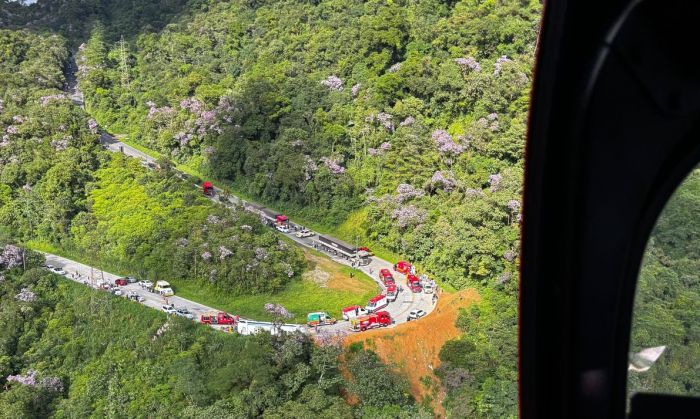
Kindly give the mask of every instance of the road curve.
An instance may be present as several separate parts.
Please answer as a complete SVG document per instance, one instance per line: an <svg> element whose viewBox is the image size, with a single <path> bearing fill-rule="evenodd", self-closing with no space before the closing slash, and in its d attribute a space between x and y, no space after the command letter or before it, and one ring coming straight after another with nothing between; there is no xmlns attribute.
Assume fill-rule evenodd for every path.
<svg viewBox="0 0 700 419"><path fill-rule="evenodd" d="M354 268L366 274L374 280L383 293L385 289L378 276L380 269L390 269L397 280L397 285L403 286L403 291L399 293L397 300L388 304L386 309L398 325L407 321L408 313L415 309L420 309L429 314L435 306L432 294L412 293L408 288L406 282L406 276L393 271L393 264L376 256L372 256L370 264ZM99 139L108 151L120 152L130 157L139 159L149 167L147 163L153 163L153 159L144 153L122 142L110 135L103 133ZM230 195L219 188L215 187L216 195L208 198L212 201L229 208L240 207L243 203L251 204L234 195ZM308 238L297 238L293 232L283 233L275 230L276 233L287 237L302 246L314 249L313 240L318 234ZM349 328L348 322L339 321L335 326L325 326L326 331L337 331ZM348 266L352 266L352 261L321 251L336 262ZM328 313L339 318L341 313ZM219 199L223 196L227 196L227 199ZM292 222L293 227L298 225Z"/></svg>
<svg viewBox="0 0 700 419"><path fill-rule="evenodd" d="M435 308L435 301L432 294L412 293L406 285L406 276L394 272L398 285L403 286L403 291L399 293L396 301L389 303L385 310L389 312L395 323L391 327L406 322L408 313L415 309L420 309L429 314ZM105 149L138 159L148 168L156 167L156 161L149 155L120 141L112 135L102 131L99 140ZM54 255L47 255L47 264L64 267L69 271L89 278L88 272L94 272L94 268ZM386 290L378 276L379 269L388 269L392 270L393 266L390 262L373 256L369 264L355 268L370 276L382 291ZM66 88L75 104L83 108L83 94L79 91L76 74L77 66L72 60L67 66L67 83ZM126 292L131 291L145 298L144 304L153 308L160 309L164 303L163 298L155 294L149 293L135 284L125 286ZM197 315L215 309L175 296L168 299L178 307L185 307ZM234 195L226 194L227 200L218 199L211 197L212 201L231 208L245 203L242 199ZM276 232L284 235L298 244L310 248L314 248L312 238L298 238L292 233ZM348 322L340 320L336 325L322 327L326 332L336 332L348 330ZM351 261L326 253L333 261L352 267ZM112 281L118 277L112 274L104 273L106 280ZM221 188L215 187L218 196L223 196ZM340 313L328 313L335 317L341 318Z"/></svg>
<svg viewBox="0 0 700 419"><path fill-rule="evenodd" d="M103 270L97 267L86 265L70 259L49 253L44 253L46 264L58 268L62 268L66 273L64 277L68 279L95 289L100 289L103 284L108 284L123 291L121 296L125 298L127 294L135 294L143 297L142 304L153 309L161 310L164 305L172 304L177 308L187 308L195 317L194 321L198 321L200 316L205 313L215 312L220 310L175 295L166 298L142 288L136 283L118 287L114 286L115 280L123 277ZM419 293L414 294L409 291L401 292L396 302L390 303L387 309L396 320L395 324L388 327L393 327L406 321L405 314L411 309L428 305L432 306L431 298L427 298L425 294ZM349 323L345 321L340 321L334 325L321 327L324 332L343 332L349 330ZM307 333L314 334L315 329L306 329ZM225 327L211 326L219 330Z"/></svg>

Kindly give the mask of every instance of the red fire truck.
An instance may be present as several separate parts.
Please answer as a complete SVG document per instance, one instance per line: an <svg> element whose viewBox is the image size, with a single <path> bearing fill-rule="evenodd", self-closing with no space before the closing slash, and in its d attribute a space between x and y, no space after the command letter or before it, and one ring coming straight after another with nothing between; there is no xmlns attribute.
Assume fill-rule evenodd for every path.
<svg viewBox="0 0 700 419"><path fill-rule="evenodd" d="M350 329L353 331L363 331L374 328L381 327L385 327L389 325L393 322L390 314L386 311L379 311L379 312L370 314L365 316L358 317L350 320Z"/></svg>
<svg viewBox="0 0 700 419"><path fill-rule="evenodd" d="M405 261L398 261L394 266L394 270L397 272L404 274L409 274L411 271L412 266L409 262Z"/></svg>
<svg viewBox="0 0 700 419"><path fill-rule="evenodd" d="M217 325L232 325L236 322L236 317L230 315L229 313L219 312L215 314L211 313L202 314L200 318L200 322L204 324Z"/></svg>
<svg viewBox="0 0 700 419"><path fill-rule="evenodd" d="M422 287L420 281L420 280L417 276L413 275L408 275L407 280L407 285L412 292L417 293L422 292Z"/></svg>
<svg viewBox="0 0 700 419"><path fill-rule="evenodd" d="M389 270L390 269L381 269L379 272L379 277L382 282L385 286L389 284L390 283L395 283L393 276Z"/></svg>

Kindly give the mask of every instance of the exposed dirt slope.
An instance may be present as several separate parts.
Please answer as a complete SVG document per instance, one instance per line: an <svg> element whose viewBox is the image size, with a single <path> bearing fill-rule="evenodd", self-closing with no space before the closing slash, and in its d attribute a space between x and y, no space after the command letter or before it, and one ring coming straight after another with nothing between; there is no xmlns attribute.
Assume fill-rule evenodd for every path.
<svg viewBox="0 0 700 419"><path fill-rule="evenodd" d="M439 384L439 380L432 371L438 367L440 362L438 357L440 349L447 340L457 337L461 332L454 326L460 310L479 300L479 296L475 289L468 289L455 293L447 294L443 293L438 300L436 309L424 319L403 324L393 329L380 329L349 335L344 342L346 346L363 340L365 348L373 350L387 363L394 366L409 379L412 393L420 403L427 398L438 417L444 417L444 411L441 405L445 395L444 390Z"/></svg>

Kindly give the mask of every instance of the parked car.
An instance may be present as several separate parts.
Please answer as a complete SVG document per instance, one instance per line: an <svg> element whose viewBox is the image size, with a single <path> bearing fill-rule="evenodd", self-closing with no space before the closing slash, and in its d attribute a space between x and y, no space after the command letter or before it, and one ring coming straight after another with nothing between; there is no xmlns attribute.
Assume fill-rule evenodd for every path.
<svg viewBox="0 0 700 419"><path fill-rule="evenodd" d="M57 268L53 271L57 274L65 276L67 273L64 269L60 268Z"/></svg>
<svg viewBox="0 0 700 419"><path fill-rule="evenodd" d="M139 302L139 303L144 301L145 299L145 298L135 293L131 292L127 295L127 297L128 299L134 301Z"/></svg>
<svg viewBox="0 0 700 419"><path fill-rule="evenodd" d="M122 290L118 288L116 288L111 291L115 296L122 296L123 294Z"/></svg>
<svg viewBox="0 0 700 419"><path fill-rule="evenodd" d="M165 312L165 313L171 315L176 314L176 309L172 306L167 306L165 305L160 308Z"/></svg>
<svg viewBox="0 0 700 419"><path fill-rule="evenodd" d="M179 316L184 317L190 320L192 320L194 319L194 315L187 309L183 307L179 308L177 308L175 314Z"/></svg>
<svg viewBox="0 0 700 419"><path fill-rule="evenodd" d="M411 310L408 316L408 320L415 320L420 318L426 315L427 314L425 311L418 309L413 309L415 310Z"/></svg>
<svg viewBox="0 0 700 419"><path fill-rule="evenodd" d="M142 288L149 289L153 288L153 284L151 281L145 280L141 280L143 281L139 281L138 283Z"/></svg>
<svg viewBox="0 0 700 419"><path fill-rule="evenodd" d="M304 238L313 236L315 233L305 228L295 233L296 237L300 238Z"/></svg>
<svg viewBox="0 0 700 419"><path fill-rule="evenodd" d="M359 253L361 257L362 255L362 253L366 254L366 256L373 256L373 253L367 246L357 247L358 255Z"/></svg>
<svg viewBox="0 0 700 419"><path fill-rule="evenodd" d="M423 286L423 290L425 294L431 294L435 291L434 290L433 286L429 283Z"/></svg>
<svg viewBox="0 0 700 419"><path fill-rule="evenodd" d="M290 230L287 226L281 225L277 225L276 228L279 231L286 234L290 232Z"/></svg>
<svg viewBox="0 0 700 419"><path fill-rule="evenodd" d="M131 276L127 276L126 279L128 283L136 283L137 281L137 279Z"/></svg>
<svg viewBox="0 0 700 419"><path fill-rule="evenodd" d="M120 278L115 280L115 285L118 286L125 286L129 283L128 282L126 278Z"/></svg>

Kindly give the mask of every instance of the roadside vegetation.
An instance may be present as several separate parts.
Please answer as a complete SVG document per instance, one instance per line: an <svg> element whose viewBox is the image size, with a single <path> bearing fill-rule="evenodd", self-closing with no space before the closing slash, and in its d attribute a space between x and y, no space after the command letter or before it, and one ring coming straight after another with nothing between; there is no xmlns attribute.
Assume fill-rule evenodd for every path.
<svg viewBox="0 0 700 419"><path fill-rule="evenodd" d="M364 305L371 298L379 293L379 289L374 280L359 271L331 261L327 257L312 255L310 250L304 250L310 265L309 269L302 275L302 279L291 283L279 292L272 294L238 295L233 296L220 293L216 288L185 280L171 280L179 296L213 307L253 319L272 321L274 317L263 308L266 303L280 304L295 316L284 321L291 323L306 323L306 313L317 311L325 311L337 319L341 318L340 308L355 305Z"/></svg>
<svg viewBox="0 0 700 419"><path fill-rule="evenodd" d="M124 7L112 2L83 5L72 29L65 20L78 4L67 0L62 10L42 21L39 7L29 26L44 25L67 34L75 47L80 85L85 95L87 111L102 125L199 173L229 182L232 191L240 191L262 203L315 223L351 242L358 238L390 259L407 258L448 288L478 287L483 299L498 295L505 330L494 331L475 323L485 341L498 346L514 345L516 334L518 239L523 149L528 95L540 4L516 2L339 2L192 2L186 13L160 18L149 29L139 8L132 27L125 29ZM136 267L155 276L160 255L167 255L176 238L165 224L162 238L145 234L152 221L117 246L113 239L102 258ZM494 388L510 390L498 394L514 415L515 358L501 361L505 367L489 377L495 386L481 379L464 388L459 400L473 403L490 396ZM79 198L87 231L111 234L121 229L87 208L109 188ZM93 249L88 241L73 243L28 233L23 238ZM93 167L84 183L104 187L109 180L96 178L97 169L110 170L105 162ZM294 269L295 278L266 278L264 288L301 280L301 270ZM227 269L212 267L205 272L198 260L197 279L204 282L215 268L218 281ZM194 273L194 255L181 261L189 264L184 271ZM486 345L474 348L483 357L494 347ZM63 222L63 231L73 235L71 222ZM112 208L97 205L102 214L111 214ZM283 262L295 267L296 255ZM237 285L240 278L225 277ZM157 209L168 207L159 199Z"/></svg>
<svg viewBox="0 0 700 419"><path fill-rule="evenodd" d="M89 111L105 126L152 150L207 177L223 181L230 189L353 243L358 239L390 260L409 259L449 290L475 287L496 318L486 321L473 318L467 330L479 336L471 356L491 366L491 358L498 356L501 367L482 374L449 395L448 406L469 403L479 416L516 415L516 349L496 352L499 348L515 348L517 325L517 278L523 156L532 63L541 7L539 2L405 1L340 2L333 0L311 3L291 0L278 2L203 2L159 31L125 34L124 44L109 21L95 14L95 23L77 56L80 80Z"/></svg>
<svg viewBox="0 0 700 419"><path fill-rule="evenodd" d="M133 4L111 0L42 0L32 7L0 2L0 25L24 29L0 31L0 235L96 262L115 271L171 280L183 296L264 319L263 303L280 303L299 316L309 310L304 303L334 313L333 305L364 301L372 292L366 279L330 269L264 228L248 214L213 205L175 175L174 166L194 176L220 180L228 190L282 211L308 225L353 243L357 240L388 260L408 259L450 291L475 289L480 299L459 312L451 338L439 352L440 367L435 370L445 395L442 400L447 416L484 418L517 416L517 274L525 134L532 65L542 2L513 0L321 1L144 1ZM686 245L698 230L697 171L670 205L653 234L642 270L632 350L664 344L670 348L651 372L630 378L630 390L654 388L688 394L698 391L697 348L697 247ZM348 399L354 407L318 404L317 393L297 398L297 390L258 398L251 369L225 370L234 380L215 387L232 393L230 402L187 396L210 417L221 407L239 409L239 399L258 404L253 416L311 415L306 408L367 417L414 417L424 413L403 393L417 386L355 345L348 364ZM98 123L162 160L162 170L151 172L134 163L101 151L97 145ZM68 45L74 50L89 117L62 95L64 65L69 58ZM0 367L13 374L24 373L32 362L12 351L10 360L0 357ZM176 380L163 374L148 381L156 394L170 393ZM0 401L10 403L22 389L14 384L0 393ZM151 412L152 406L130 404L123 412ZM322 287L314 263L333 278ZM11 323L21 331L47 322ZM227 337L213 337L214 347L228 345ZM64 379L81 369L66 363ZM95 412L106 407L77 398ZM287 380L266 370L264 380ZM218 383L223 372L204 369ZM69 380L72 394L86 386Z"/></svg>
<svg viewBox="0 0 700 419"><path fill-rule="evenodd" d="M310 263L299 248L263 226L258 218L242 210L229 210L206 199L163 160L159 170L147 170L135 160L102 151L97 142L98 126L59 89L66 82L61 71L68 56L65 41L59 36L42 37L27 31L0 31L1 48L9 54L0 64L0 71L7 81L0 88L0 194L0 233L43 250L74 258L113 272L152 280L165 279L171 281L187 295L244 316L268 318L263 305L268 302L283 303L294 309L295 321L303 322L307 312L322 310L337 312L344 305L362 303L376 291L369 278L357 276L357 288L332 289L302 278L305 271L313 271L319 262ZM320 261L328 275L341 276L348 280L350 271L326 261ZM294 298L298 292L306 293L307 299Z"/></svg>
<svg viewBox="0 0 700 419"><path fill-rule="evenodd" d="M248 337L229 335L178 317L169 317L162 313L120 298L73 283L38 268L41 258L30 253L25 262L12 251L16 247L2 243L0 249L0 418L70 417L101 417L124 418L141 417L206 418L258 417L275 418L352 418L354 410L341 399L341 390L345 385L338 368L339 349L334 346L318 347L303 335L276 337L265 334Z"/></svg>

